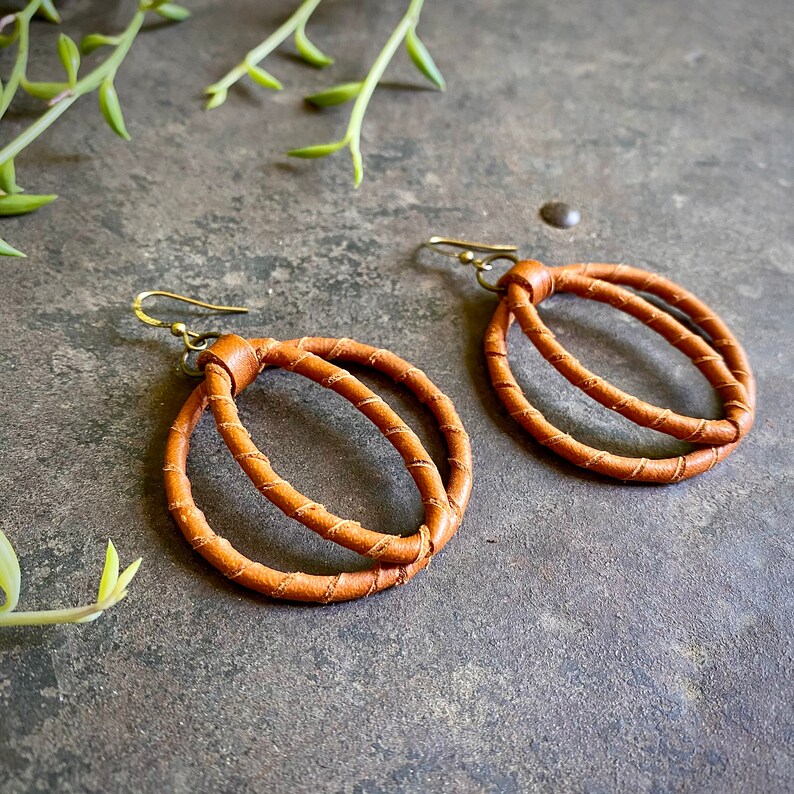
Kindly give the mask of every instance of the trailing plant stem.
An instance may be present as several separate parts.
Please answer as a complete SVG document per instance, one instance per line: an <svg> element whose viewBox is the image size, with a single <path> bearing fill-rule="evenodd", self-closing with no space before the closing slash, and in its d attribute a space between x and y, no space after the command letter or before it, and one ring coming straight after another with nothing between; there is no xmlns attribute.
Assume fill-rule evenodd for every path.
<svg viewBox="0 0 794 794"><path fill-rule="evenodd" d="M322 0L304 0L295 12L277 29L256 47L248 52L242 61L217 82L207 87L205 92L209 94L218 93L227 89L247 74L250 65L257 65L289 37L300 27L306 24L313 13Z"/></svg>
<svg viewBox="0 0 794 794"><path fill-rule="evenodd" d="M15 95L22 79L25 75L27 68L29 53L29 32L31 19L38 12L43 0L31 0L25 8L16 14L16 21L18 36L17 53L15 63L10 77L4 88L2 99L0 99L0 118L4 115Z"/></svg>
<svg viewBox="0 0 794 794"><path fill-rule="evenodd" d="M139 9L133 17L110 56L92 71L76 83L73 89L61 98L13 141L0 150L0 165L13 158L44 132L80 97L97 89L106 77L114 75L126 56L142 26L147 11Z"/></svg>
<svg viewBox="0 0 794 794"><path fill-rule="evenodd" d="M0 614L0 627L7 626L19 626L46 625L85 622L98 616L116 602L109 598L103 602L81 607L56 610L49 610L22 612L13 611Z"/></svg>
<svg viewBox="0 0 794 794"><path fill-rule="evenodd" d="M0 608L0 627L13 626L47 625L69 623L86 623L95 620L106 610L121 602L128 595L127 587L134 578L141 564L140 557L120 573L118 553L112 541L108 541L103 570L95 603L80 607L61 609L19 612L15 611L20 592L21 576L18 558L6 535L0 529L0 590L5 594L5 602Z"/></svg>
<svg viewBox="0 0 794 794"><path fill-rule="evenodd" d="M398 24L374 62L355 101L351 114L345 138L350 147L356 170L356 187L361 182L361 160L360 141L362 124L368 105L375 90L396 51L410 30L415 29L418 23L424 0L411 0L405 15Z"/></svg>

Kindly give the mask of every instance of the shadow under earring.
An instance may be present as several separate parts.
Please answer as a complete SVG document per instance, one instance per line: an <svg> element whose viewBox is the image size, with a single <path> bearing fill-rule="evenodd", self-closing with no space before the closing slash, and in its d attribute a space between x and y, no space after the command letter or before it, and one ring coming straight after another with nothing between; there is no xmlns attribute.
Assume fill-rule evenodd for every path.
<svg viewBox="0 0 794 794"><path fill-rule="evenodd" d="M133 307L139 319L148 324L171 329L186 344L180 363L185 374L206 377L184 404L170 430L166 446L164 473L169 510L192 547L227 577L247 587L277 598L325 603L359 598L405 582L423 569L459 528L473 484L470 440L450 399L420 370L389 351L346 339L310 337L284 342L268 338L246 340L233 334L197 334L180 323L161 322L144 313L140 305L147 297L160 295L218 311L246 311L238 307L215 306L162 291L149 291L137 296ZM276 473L266 455L259 450L240 421L235 401L266 367L279 367L303 376L344 397L379 429L401 456L422 497L426 520L413 535L403 537L369 530L356 521L341 518L294 488ZM191 435L209 405L224 443L257 489L283 512L326 539L376 561L369 570L340 573L332 576L279 571L249 559L213 530L194 500L186 468ZM437 467L415 434L384 401L348 371L334 364L332 360L371 367L409 389L432 412L444 437L449 454L450 474L445 487ZM189 365L190 352L198 350L197 369Z"/></svg>
<svg viewBox="0 0 794 794"><path fill-rule="evenodd" d="M486 331L484 345L490 379L507 410L537 441L576 465L624 481L674 483L706 471L728 456L752 427L755 409L755 385L749 362L739 342L715 312L687 290L660 275L621 264L588 263L549 268L534 260L519 260L514 246L494 246L433 236L425 245L430 249L475 267L479 285L501 297ZM535 308L557 292L570 292L580 297L606 303L638 319L690 358L721 398L724 409L723 419L708 419L685 416L653 405L626 393L588 370L558 342ZM514 377L508 360L507 333L514 320L548 363L588 396L638 425L659 431L697 447L688 454L660 459L626 457L590 447L554 426L529 402ZM669 312L649 302L638 293L650 294L686 316L704 335L691 331ZM493 285L484 276L497 260L510 260L514 265ZM474 251L490 253L482 259L475 258Z"/></svg>

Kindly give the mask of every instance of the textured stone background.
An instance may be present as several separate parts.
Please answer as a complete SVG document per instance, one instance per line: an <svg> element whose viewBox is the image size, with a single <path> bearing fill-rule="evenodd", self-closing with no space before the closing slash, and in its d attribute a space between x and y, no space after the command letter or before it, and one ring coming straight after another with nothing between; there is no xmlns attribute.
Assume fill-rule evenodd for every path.
<svg viewBox="0 0 794 794"><path fill-rule="evenodd" d="M364 139L366 182L354 192L346 154L315 163L287 161L282 151L339 136L347 110L307 111L301 94L362 75L406 3L336 1L318 11L310 33L339 60L330 73L317 72L280 53L266 64L288 85L280 95L243 86L214 114L201 111L199 91L284 18L294 2L202 2L185 26L157 26L140 38L117 82L133 141L128 145L107 131L91 97L18 160L21 184L62 198L34 216L3 221L1 235L30 254L2 266L0 525L17 547L23 570L23 607L84 602L93 595L107 536L115 538L123 561L146 560L125 604L88 626L4 630L0 636L0 791L436 792L611 791L784 792L794 787L792 739L791 368L794 148L794 14L789 0L428 1L420 29L451 86L446 96L429 91L401 54L367 114ZM225 327L253 335L347 335L390 348L421 366L452 396L472 436L476 461L474 496L463 527L432 567L409 584L362 602L319 608L271 602L228 583L187 547L166 512L160 470L164 434L191 386L174 373L175 339L137 323L128 308L134 293L149 287L250 305L251 315L225 320ZM720 311L746 345L759 380L757 427L739 451L714 472L672 487L628 486L589 476L539 449L504 414L485 379L479 341L494 301L455 262L415 250L433 232L515 242L526 254L553 264L590 260L631 262L679 280ZM381 530L412 531L421 514L417 495L396 454L348 404L293 375L270 371L241 401L242 417L283 475L317 500ZM564 342L594 369L641 396L695 414L719 410L694 368L651 333L609 310L560 296L543 311ZM357 562L303 532L257 495L206 421L198 432L190 463L197 498L215 527L250 555L284 568L332 571ZM530 397L566 428L618 450L671 451L670 442L606 416L545 366L526 341L513 336L514 364ZM115 30L128 18L134 3L77 1L65 7L66 31ZM551 230L536 216L540 203L558 196L582 208L584 221L570 232ZM443 458L431 421L397 389L374 382ZM36 65L54 49L55 30L36 25Z"/></svg>

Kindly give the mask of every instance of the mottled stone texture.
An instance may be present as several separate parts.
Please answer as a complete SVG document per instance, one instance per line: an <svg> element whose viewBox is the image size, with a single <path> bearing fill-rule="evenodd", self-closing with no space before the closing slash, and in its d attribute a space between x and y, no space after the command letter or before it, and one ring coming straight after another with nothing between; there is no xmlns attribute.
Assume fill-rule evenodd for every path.
<svg viewBox="0 0 794 794"><path fill-rule="evenodd" d="M339 60L324 74L279 53L266 64L288 86L281 94L241 85L218 112L202 113L199 90L283 19L295 2L201 2L184 26L155 26L139 40L117 81L133 142L126 144L108 131L90 97L18 159L19 181L31 191L60 193L60 200L33 216L3 221L0 235L28 251L28 260L2 260L0 525L18 549L24 576L23 607L84 602L94 594L106 537L115 538L123 561L145 557L127 602L90 626L0 632L0 791L7 792L638 792L785 792L794 786L792 747L791 371L794 22L790 0L559 0L428 0L420 31L450 83L446 96L430 91L402 53L370 106L364 133L366 180L356 192L345 152L321 162L288 161L283 151L341 135L347 110L307 110L300 97L327 84L360 78L406 3L341 0L320 8L310 34ZM134 293L148 287L249 304L250 316L199 322L253 335L347 335L390 348L419 365L452 396L472 437L476 459L474 495L462 529L432 566L408 585L358 603L321 608L270 602L230 584L188 549L166 512L160 470L165 431L191 386L175 374L176 340L138 323L128 309ZM494 300L455 262L415 250L432 233L517 242L526 254L553 264L587 260L631 262L677 279L719 310L745 343L759 379L759 420L745 444L718 470L672 487L623 486L576 470L534 445L504 413L486 381L479 343ZM241 399L241 416L281 473L317 501L380 530L412 532L421 514L417 494L392 448L345 402L290 373L270 372ZM644 398L710 416L719 408L692 366L646 329L608 309L559 296L543 312L564 343L595 370ZM189 465L197 499L216 528L250 555L290 570L331 571L359 563L285 519L254 491L206 421L199 430ZM617 450L669 451L676 447L651 432L637 432L576 393L516 334L512 360L530 397L567 429ZM65 7L66 31L115 30L128 18L134 3L74 1ZM434 424L408 397L377 378L375 384L443 458ZM567 232L543 225L537 208L555 197L582 209L583 221ZM55 32L37 24L34 76L44 80ZM28 104L5 129L22 127Z"/></svg>

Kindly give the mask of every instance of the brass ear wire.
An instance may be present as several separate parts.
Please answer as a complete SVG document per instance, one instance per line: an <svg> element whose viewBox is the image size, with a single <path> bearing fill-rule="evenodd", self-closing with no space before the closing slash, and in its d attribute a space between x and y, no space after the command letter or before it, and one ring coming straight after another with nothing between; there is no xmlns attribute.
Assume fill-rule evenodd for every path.
<svg viewBox="0 0 794 794"><path fill-rule="evenodd" d="M142 304L147 298L159 296L183 302L216 312L233 313L248 313L248 309L244 307L217 305L165 291L157 290L141 291L133 301L132 308L136 316L141 322L156 327L170 329L172 335L182 338L184 346L180 359L180 367L185 374L192 377L199 377L204 374L200 371L189 366L188 359L191 352L206 350L208 340L218 338L221 334L217 332L198 333L187 328L184 322L170 322L156 319L143 311Z"/></svg>
<svg viewBox="0 0 794 794"><path fill-rule="evenodd" d="M520 260L516 254L517 246L511 245L494 245L437 236L433 236L424 244L428 249L445 256L456 258L463 265L471 265L475 267L478 283L485 289L492 292L501 293L502 288L485 280L483 273L492 270L492 263L499 260L508 260L516 263ZM491 254L481 259L476 257L474 251ZM456 250L445 250L445 246Z"/></svg>
<svg viewBox="0 0 794 794"><path fill-rule="evenodd" d="M217 312L234 313L247 313L248 309L244 307L217 305L165 291L157 290L142 291L135 297L132 307L134 312L140 321L156 327L169 328L174 336L181 336L186 346L191 349L190 339L197 339L200 335L196 332L189 330L183 322L176 322L172 323L154 318L144 312L142 306L144 300L156 296L165 297Z"/></svg>

